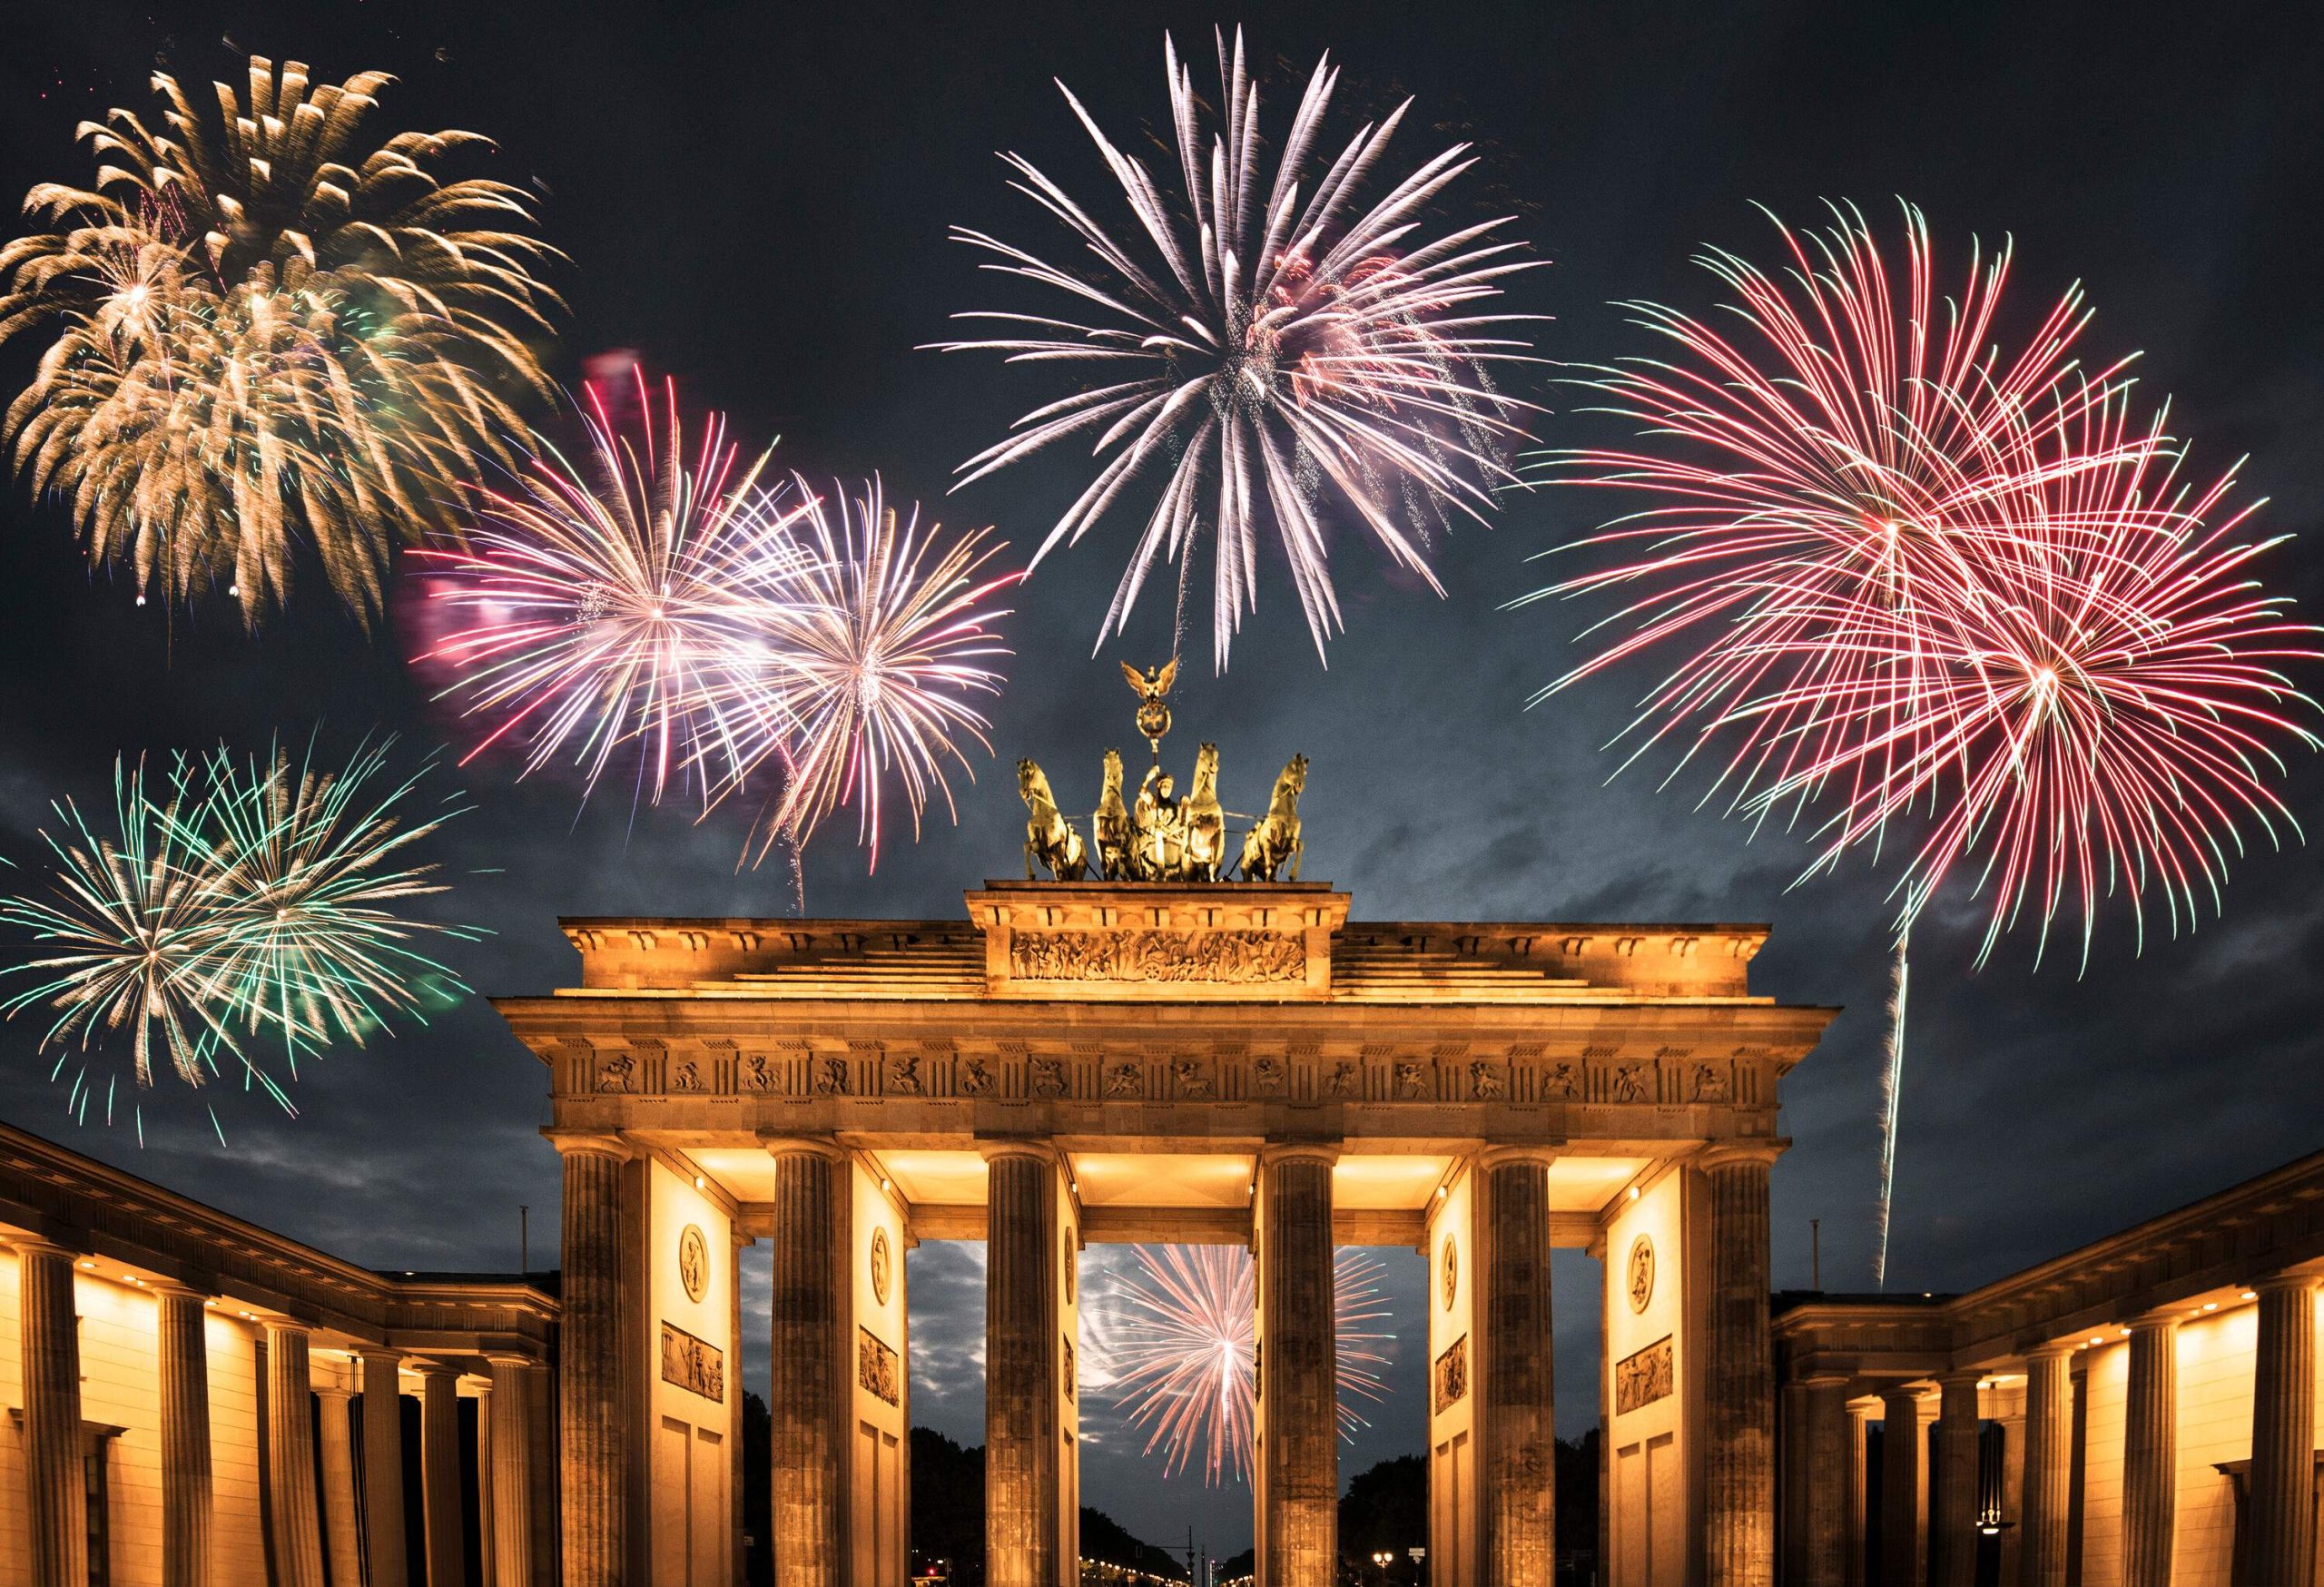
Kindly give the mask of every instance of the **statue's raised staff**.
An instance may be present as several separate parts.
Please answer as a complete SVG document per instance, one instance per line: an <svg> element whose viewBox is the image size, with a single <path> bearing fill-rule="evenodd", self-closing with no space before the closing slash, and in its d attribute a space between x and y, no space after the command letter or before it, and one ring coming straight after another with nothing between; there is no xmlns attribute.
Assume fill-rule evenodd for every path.
<svg viewBox="0 0 2324 1587"><path fill-rule="evenodd" d="M1082 878L1088 866L1084 841L1059 810L1046 775L1035 762L1028 758L1018 763L1020 793L1029 812L1025 849L1027 881L1034 880L1036 862L1047 866L1053 881L1077 881Z"/></svg>
<svg viewBox="0 0 2324 1587"><path fill-rule="evenodd" d="M1247 881L1274 882L1279 870L1288 863L1288 881L1297 882L1303 848L1297 805L1307 778L1308 760L1303 754L1294 755L1275 782L1267 812L1246 836L1241 857L1241 875Z"/></svg>

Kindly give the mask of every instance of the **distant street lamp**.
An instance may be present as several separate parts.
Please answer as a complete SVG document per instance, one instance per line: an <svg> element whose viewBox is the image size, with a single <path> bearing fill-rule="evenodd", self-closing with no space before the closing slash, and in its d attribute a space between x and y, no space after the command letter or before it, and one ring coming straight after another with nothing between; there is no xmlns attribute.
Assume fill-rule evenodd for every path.
<svg viewBox="0 0 2324 1587"><path fill-rule="evenodd" d="M1379 1571L1381 1582L1384 1587L1388 1580L1388 1570L1394 1559L1393 1552L1386 1551L1375 1551L1370 1558Z"/></svg>

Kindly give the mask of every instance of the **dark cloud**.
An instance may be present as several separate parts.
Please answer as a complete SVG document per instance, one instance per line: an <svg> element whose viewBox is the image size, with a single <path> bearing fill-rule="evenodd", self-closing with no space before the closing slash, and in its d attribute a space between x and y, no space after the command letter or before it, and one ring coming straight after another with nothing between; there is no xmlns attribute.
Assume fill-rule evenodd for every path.
<svg viewBox="0 0 2324 1587"><path fill-rule="evenodd" d="M1670 9L1352 5L1245 11L1260 57L1335 52L1361 104L1417 93L1422 115L1491 140L1483 185L1554 263L1522 287L1552 357L1597 361L1636 347L1613 299L1707 300L1688 256L1705 241L1765 251L1755 199L1805 218L1822 196L1854 196L1883 224L1893 192L1922 202L1949 246L2014 233L2028 305L2081 277L2100 308L2099 349L2146 348L2145 380L2212 466L2245 453L2267 525L2307 531L2324 505L2324 332L2313 285L2324 245L2316 44L2280 7L1768 5ZM177 5L166 14L99 0L15 16L0 80L0 192L86 174L71 126L108 104L141 103L155 59L194 75L231 71L219 35L330 72L393 70L389 117L493 134L499 173L545 188L547 230L575 258L565 373L604 348L632 348L811 470L883 471L893 493L940 498L954 465L1050 389L1036 374L910 350L987 293L945 224L1040 234L990 152L1016 147L1093 194L1100 174L1049 80L1063 77L1113 126L1159 116L1162 28L1200 51L1213 14L1139 6L763 7ZM1746 831L1599 755L1641 679L1611 680L1527 712L1523 701L1565 665L1575 612L1498 607L1549 575L1527 559L1585 524L1591 504L1543 493L1442 547L1446 600L1392 584L1355 536L1334 543L1351 630L1319 667L1277 565L1226 681L1196 676L1177 704L1181 737L1221 744L1230 803L1255 800L1293 749L1314 756L1307 875L1348 886L1371 918L1703 917L1776 922L1754 981L1784 999L1847 1007L1784 1093L1794 1151L1775 1175L1776 1283L1809 1281L1808 1219L1821 1218L1826 1283L1866 1281L1886 952L1884 879L1859 870L1790 890L1807 853L1793 837ZM1917 932L1893 1270L1900 1288L1967 1286L2318 1146L2319 861L2298 847L2239 863L2223 920L2134 953L2125 914L2109 915L2086 970L2014 939L1978 971L1974 902L1960 899ZM0 1114L356 1259L401 1267L508 1266L527 1203L537 1260L554 1248L557 1180L539 1069L474 1001L423 1030L329 1060L300 1080L297 1121L231 1096L224 1148L181 1093L156 1096L143 1152L126 1132L69 1128L24 1017L0 1030ZM220 606L174 626L76 560L62 513L5 497L9 577L0 600L0 852L23 863L52 796L104 797L115 752L399 729L415 754L444 734L386 636L359 635L315 600L255 641ZM442 909L495 932L449 956L483 991L535 991L572 975L556 912L781 912L785 880L737 868L738 830L605 797L576 823L569 787L487 763L460 777L479 803L434 849L458 886ZM1019 592L1015 683L996 714L998 760L917 848L898 843L872 880L836 834L808 862L808 907L827 914L954 914L962 886L1016 866L1020 811L1006 761L1035 754L1075 804L1094 790L1098 750L1129 736L1116 656L1156 660L1169 646L1167 601L1139 611L1129 644L1088 659L1126 531L1108 524ZM980 1252L925 1245L912 1254L915 1411L956 1437L980 1437ZM1246 1535L1235 1495L1150 1483L1113 1436L1094 1449L1087 1495L1162 1542L1194 1518L1226 1552ZM1076 488L1063 458L942 500L949 520L996 521L1028 550ZM1560 1257L1561 1426L1594 1415L1595 1264ZM1418 1447L1420 1377L1403 1355L1396 1397L1349 1461ZM751 1375L763 1376L764 1251L747 1260ZM2312 608L2324 583L2306 540L2276 559ZM2313 811L2319 768L2303 756L2288 796ZM1418 1258L1391 1267L1417 1327ZM1571 445L1596 421L1561 413L1543 433ZM9 391L33 354L0 352Z"/></svg>

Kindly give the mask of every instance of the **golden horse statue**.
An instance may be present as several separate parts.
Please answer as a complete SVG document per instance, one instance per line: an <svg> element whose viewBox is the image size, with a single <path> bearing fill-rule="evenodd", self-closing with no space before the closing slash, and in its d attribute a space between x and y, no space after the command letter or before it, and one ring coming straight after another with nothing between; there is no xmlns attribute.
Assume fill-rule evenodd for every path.
<svg viewBox="0 0 2324 1587"><path fill-rule="evenodd" d="M1241 856L1241 874L1247 881L1272 882L1287 861L1289 867L1288 881L1297 882L1303 848L1297 803L1307 781L1308 761L1305 754L1297 754L1288 763L1275 783L1267 813L1246 834Z"/></svg>
<svg viewBox="0 0 2324 1587"><path fill-rule="evenodd" d="M1036 862L1048 866L1053 881L1078 881L1085 874L1087 859L1083 839L1060 813L1045 774L1034 761L1028 759L1018 762L1019 790L1029 812L1025 849L1027 881L1034 880Z"/></svg>
<svg viewBox="0 0 2324 1587"><path fill-rule="evenodd" d="M1092 817L1092 833L1098 873L1106 881L1120 881L1129 876L1132 855L1133 827L1130 812L1122 795L1124 771L1119 752L1108 748L1105 754L1101 797Z"/></svg>
<svg viewBox="0 0 2324 1587"><path fill-rule="evenodd" d="M1217 795L1218 751L1213 743L1199 744L1191 788L1178 813L1183 843L1180 879L1217 882L1225 862L1225 812Z"/></svg>

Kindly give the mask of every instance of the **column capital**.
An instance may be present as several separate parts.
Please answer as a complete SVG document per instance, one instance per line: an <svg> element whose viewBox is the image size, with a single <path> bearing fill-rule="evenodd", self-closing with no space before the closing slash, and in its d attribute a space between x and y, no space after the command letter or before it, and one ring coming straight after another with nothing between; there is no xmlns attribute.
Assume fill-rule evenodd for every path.
<svg viewBox="0 0 2324 1587"><path fill-rule="evenodd" d="M2319 1286L2319 1276L2313 1273L2280 1272L2249 1281L2247 1286L2259 1295L2285 1291L2315 1291Z"/></svg>
<svg viewBox="0 0 2324 1587"><path fill-rule="evenodd" d="M1051 1140L1044 1137L1009 1137L979 1138L975 1142L976 1149L988 1164L1013 1158L1028 1158L1049 1165L1060 1163L1060 1155Z"/></svg>
<svg viewBox="0 0 2324 1587"><path fill-rule="evenodd" d="M86 1254L84 1250L69 1246L34 1232L12 1233L0 1236L0 1245L4 1245L20 1256L55 1256L76 1261Z"/></svg>
<svg viewBox="0 0 2324 1587"><path fill-rule="evenodd" d="M159 1297L183 1298L203 1303L212 1298L207 1292L176 1281L158 1278L150 1281L144 1286L148 1292Z"/></svg>
<svg viewBox="0 0 2324 1587"><path fill-rule="evenodd" d="M1885 1385L1876 1390L1886 1407L1892 1410L1901 1405L1910 1405L1916 1415L1921 1397L1921 1391L1912 1384L1898 1382Z"/></svg>
<svg viewBox="0 0 2324 1587"><path fill-rule="evenodd" d="M400 1372L403 1356L401 1352L385 1346L375 1346L358 1344L350 1353L363 1363L384 1361L393 1365Z"/></svg>
<svg viewBox="0 0 2324 1587"><path fill-rule="evenodd" d="M1991 1375L1990 1369L1984 1367L1958 1367L1935 1375L1940 1389L1965 1387L1974 1389L1982 1385Z"/></svg>
<svg viewBox="0 0 2324 1587"><path fill-rule="evenodd" d="M2175 1335L2181 1320L2180 1314L2175 1310L2164 1311L2152 1311L2131 1317L2127 1325L2133 1339L2143 1334L2148 1335L2163 1334Z"/></svg>
<svg viewBox="0 0 2324 1587"><path fill-rule="evenodd" d="M1343 1142L1336 1140L1270 1141L1258 1151L1257 1159L1261 1166L1271 1166L1286 1162L1305 1161L1320 1162L1327 1167L1336 1163L1343 1153Z"/></svg>
<svg viewBox="0 0 2324 1587"><path fill-rule="evenodd" d="M1826 1368L1815 1368L1795 1376L1792 1381L1807 1389L1839 1387L1843 1388L1855 1380L1851 1375Z"/></svg>
<svg viewBox="0 0 2324 1587"><path fill-rule="evenodd" d="M1552 1166L1559 1158L1560 1148L1535 1144L1488 1144L1474 1155L1472 1161L1478 1168L1492 1168L1505 1166L1534 1164L1546 1168Z"/></svg>
<svg viewBox="0 0 2324 1587"><path fill-rule="evenodd" d="M2023 1351L2024 1357L2029 1364L2035 1360L2062 1360L2071 1357L2079 1347L2079 1341L2048 1342Z"/></svg>
<svg viewBox="0 0 2324 1587"><path fill-rule="evenodd" d="M625 1162L637 1156L636 1148L616 1133L596 1130L563 1129L552 1126L543 1128L541 1133L563 1158L580 1156L601 1156Z"/></svg>
<svg viewBox="0 0 2324 1587"><path fill-rule="evenodd" d="M1702 1148L1694 1159L1695 1166L1707 1172L1720 1168L1741 1166L1770 1166L1789 1148L1788 1138L1755 1138L1714 1141Z"/></svg>
<svg viewBox="0 0 2324 1587"><path fill-rule="evenodd" d="M319 1382L311 1385L311 1389L318 1396L325 1399L351 1400L356 1391L341 1384Z"/></svg>
<svg viewBox="0 0 2324 1587"><path fill-rule="evenodd" d="M847 1162L851 1157L848 1151L830 1136L820 1134L789 1134L773 1130L761 1130L758 1138L762 1148L772 1157L812 1157L836 1163Z"/></svg>
<svg viewBox="0 0 2324 1587"><path fill-rule="evenodd" d="M455 1383L468 1375L465 1369L456 1364L428 1357L421 1357L410 1363L408 1368L425 1379L442 1377L452 1379Z"/></svg>
<svg viewBox="0 0 2324 1587"><path fill-rule="evenodd" d="M527 1367L547 1365L533 1355L513 1349L488 1349L481 1353L484 1359L490 1365Z"/></svg>

